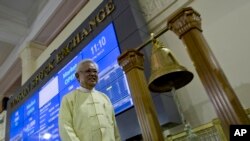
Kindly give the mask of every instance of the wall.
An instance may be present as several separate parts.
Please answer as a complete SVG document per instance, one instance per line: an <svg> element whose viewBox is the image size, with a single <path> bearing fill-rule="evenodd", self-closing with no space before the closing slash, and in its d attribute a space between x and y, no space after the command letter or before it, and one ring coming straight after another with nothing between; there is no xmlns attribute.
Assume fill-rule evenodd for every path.
<svg viewBox="0 0 250 141"><path fill-rule="evenodd" d="M250 20L247 18L250 11L250 2L247 0L235 1L231 0L227 1L226 0L220 1L212 0L210 4L204 0L198 1L193 4L193 7L199 10L204 20L203 28L204 30L204 36L207 37L207 40L210 46L222 67L228 79L238 96L244 108L249 108L250 106L248 93L250 89L250 81L249 77L247 77L250 72L250 67L247 62L250 60L250 56L249 53L250 49L248 46L250 42L249 39L250 29L246 27L248 27ZM207 6L211 7L207 10L203 6Z"/></svg>

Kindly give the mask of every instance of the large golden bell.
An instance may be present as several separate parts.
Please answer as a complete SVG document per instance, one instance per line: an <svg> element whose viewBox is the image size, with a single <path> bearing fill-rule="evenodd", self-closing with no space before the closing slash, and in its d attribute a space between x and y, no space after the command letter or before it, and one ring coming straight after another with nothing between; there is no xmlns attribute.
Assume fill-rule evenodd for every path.
<svg viewBox="0 0 250 141"><path fill-rule="evenodd" d="M177 89L182 87L189 83L193 78L193 74L190 72L184 67L180 65L179 64L169 49L165 47L164 46L159 40L155 39L153 41L153 46L151 58L151 75L149 79L149 83L148 86L151 92L168 92L172 90L173 88Z"/></svg>

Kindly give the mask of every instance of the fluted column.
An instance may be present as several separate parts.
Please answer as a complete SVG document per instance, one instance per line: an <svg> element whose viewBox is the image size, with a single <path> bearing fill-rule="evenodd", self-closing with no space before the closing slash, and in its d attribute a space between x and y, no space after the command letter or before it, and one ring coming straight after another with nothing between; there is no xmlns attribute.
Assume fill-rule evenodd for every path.
<svg viewBox="0 0 250 141"><path fill-rule="evenodd" d="M36 67L36 60L37 58L42 52L45 48L45 47L35 43L31 42L29 42L25 48L20 52L20 57L22 61L22 84L24 84L31 76L35 71Z"/></svg>
<svg viewBox="0 0 250 141"><path fill-rule="evenodd" d="M137 115L139 122L143 138L144 141L164 141L164 140L159 122L157 118L154 105L149 91L147 85L145 75L144 76L143 54L138 51L134 50L128 50L128 51L122 54L118 59L119 63L123 68L126 74L129 84L133 101Z"/></svg>
<svg viewBox="0 0 250 141"><path fill-rule="evenodd" d="M186 46L190 57L192 60L196 70L207 93L215 109L217 114L223 125L227 137L229 137L229 125L234 124L250 124L249 118L247 116L240 102L231 86L228 81L210 48L205 39L202 33L201 24L201 19L199 14L191 8L185 8L178 11L171 16L168 21L168 25L169 29L176 33Z"/></svg>

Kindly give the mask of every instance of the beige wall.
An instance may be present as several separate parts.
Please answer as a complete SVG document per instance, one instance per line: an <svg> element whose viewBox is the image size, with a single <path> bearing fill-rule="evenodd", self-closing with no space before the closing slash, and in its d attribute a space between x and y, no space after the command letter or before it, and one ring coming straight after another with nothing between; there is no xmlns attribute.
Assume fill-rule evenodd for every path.
<svg viewBox="0 0 250 141"><path fill-rule="evenodd" d="M199 11L203 18L203 24L204 34L210 46L218 60L226 75L233 88L237 94L245 109L250 107L250 103L249 101L250 97L249 93L250 89L250 77L248 77L250 72L250 65L248 65L250 60L250 56L249 54L250 50L249 46L250 42L249 38L250 30L247 26L250 24L250 20L248 17L250 10L250 0L242 0L238 1L230 0L220 0L219 2L216 0L211 0L209 1L203 0L196 1L191 5Z"/></svg>

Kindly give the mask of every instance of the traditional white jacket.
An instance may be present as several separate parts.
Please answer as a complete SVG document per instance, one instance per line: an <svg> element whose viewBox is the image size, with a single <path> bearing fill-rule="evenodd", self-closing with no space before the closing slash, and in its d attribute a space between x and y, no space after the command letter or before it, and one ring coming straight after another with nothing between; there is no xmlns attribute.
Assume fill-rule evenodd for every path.
<svg viewBox="0 0 250 141"><path fill-rule="evenodd" d="M61 103L60 107L59 116L59 131L62 141L121 141L115 118L114 111L112 104L109 99L106 95L98 91L94 90L90 91L81 87L81 88L74 91L64 96Z"/></svg>

